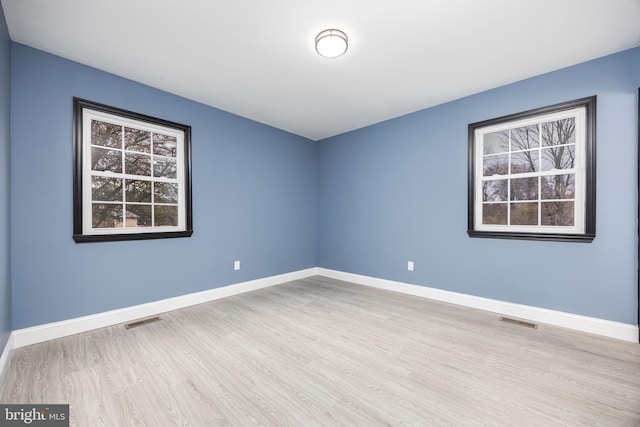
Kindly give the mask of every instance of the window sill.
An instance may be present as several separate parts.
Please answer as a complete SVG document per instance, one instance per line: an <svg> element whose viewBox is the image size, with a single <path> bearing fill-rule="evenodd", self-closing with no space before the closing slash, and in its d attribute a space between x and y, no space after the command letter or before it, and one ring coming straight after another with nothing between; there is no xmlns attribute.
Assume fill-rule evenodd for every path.
<svg viewBox="0 0 640 427"><path fill-rule="evenodd" d="M74 234L73 238L76 243L107 242L112 241L148 240L153 239L189 237L193 234L193 230L186 230L188 231L170 232L158 232L142 233L120 234L100 234L94 235L78 234Z"/></svg>
<svg viewBox="0 0 640 427"><path fill-rule="evenodd" d="M589 243L593 241L595 237L595 234L567 234L545 233L510 232L480 231L472 230L468 230L469 237L476 238L514 239L523 240L559 241L570 242L576 242Z"/></svg>

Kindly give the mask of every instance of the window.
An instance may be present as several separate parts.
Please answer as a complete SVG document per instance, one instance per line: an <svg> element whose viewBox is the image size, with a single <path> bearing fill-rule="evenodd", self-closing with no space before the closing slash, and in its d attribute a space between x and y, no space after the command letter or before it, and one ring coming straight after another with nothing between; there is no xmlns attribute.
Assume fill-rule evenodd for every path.
<svg viewBox="0 0 640 427"><path fill-rule="evenodd" d="M472 237L481 237L575 241L592 241L595 236L595 120L596 96L477 123L469 125L469 155L468 234Z"/></svg>
<svg viewBox="0 0 640 427"><path fill-rule="evenodd" d="M74 241L79 242L150 239L173 237L189 237L192 233L190 150L191 127L79 99L74 97Z"/></svg>

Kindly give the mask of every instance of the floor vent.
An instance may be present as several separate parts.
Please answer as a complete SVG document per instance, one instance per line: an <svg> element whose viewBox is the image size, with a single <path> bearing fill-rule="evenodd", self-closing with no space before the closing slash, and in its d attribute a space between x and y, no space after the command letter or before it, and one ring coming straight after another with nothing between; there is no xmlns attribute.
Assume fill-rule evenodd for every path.
<svg viewBox="0 0 640 427"><path fill-rule="evenodd" d="M156 316L157 317L152 317L144 319L137 320L133 322L128 323L124 325L125 329L129 329L141 326L161 320L160 318Z"/></svg>
<svg viewBox="0 0 640 427"><path fill-rule="evenodd" d="M538 325L535 323L523 320L512 318L502 316L499 320L505 322L525 327L536 329L538 328Z"/></svg>

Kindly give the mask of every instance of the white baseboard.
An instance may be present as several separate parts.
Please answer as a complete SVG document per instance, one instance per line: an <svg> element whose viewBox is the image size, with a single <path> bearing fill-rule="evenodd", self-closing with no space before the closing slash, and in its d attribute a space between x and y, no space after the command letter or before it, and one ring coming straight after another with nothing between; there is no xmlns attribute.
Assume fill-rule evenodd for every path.
<svg viewBox="0 0 640 427"><path fill-rule="evenodd" d="M5 345L4 349L0 355L0 384L4 383L3 382L5 372L8 365L9 358L12 351L14 347L14 336L13 331L9 336L7 343Z"/></svg>
<svg viewBox="0 0 640 427"><path fill-rule="evenodd" d="M637 343L639 338L639 331L638 326L553 310L501 301L433 288L350 273L322 268L318 268L318 274L327 277L359 284L403 293L501 314L553 325L631 342Z"/></svg>
<svg viewBox="0 0 640 427"><path fill-rule="evenodd" d="M66 336L123 323L198 304L288 282L311 276L317 275L317 267L249 281L157 301L57 322L16 330L12 332L13 348L17 348Z"/></svg>
<svg viewBox="0 0 640 427"><path fill-rule="evenodd" d="M403 293L521 318L632 342L638 343L638 326L590 317L474 296L470 295L361 275L322 268L310 268L304 270L268 277L176 297L96 314L17 330L13 331L0 358L0 379L12 349L113 325L127 322L194 305L308 277L318 275L354 283Z"/></svg>

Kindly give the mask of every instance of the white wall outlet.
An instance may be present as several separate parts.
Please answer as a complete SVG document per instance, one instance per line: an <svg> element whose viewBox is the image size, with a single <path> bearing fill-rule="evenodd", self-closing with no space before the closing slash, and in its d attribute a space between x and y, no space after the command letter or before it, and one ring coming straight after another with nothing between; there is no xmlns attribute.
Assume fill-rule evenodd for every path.
<svg viewBox="0 0 640 427"><path fill-rule="evenodd" d="M234 261L234 270L240 270L240 262L241 261L238 260Z"/></svg>
<svg viewBox="0 0 640 427"><path fill-rule="evenodd" d="M414 271L414 262L412 261L408 261L407 267L408 269L408 271Z"/></svg>

